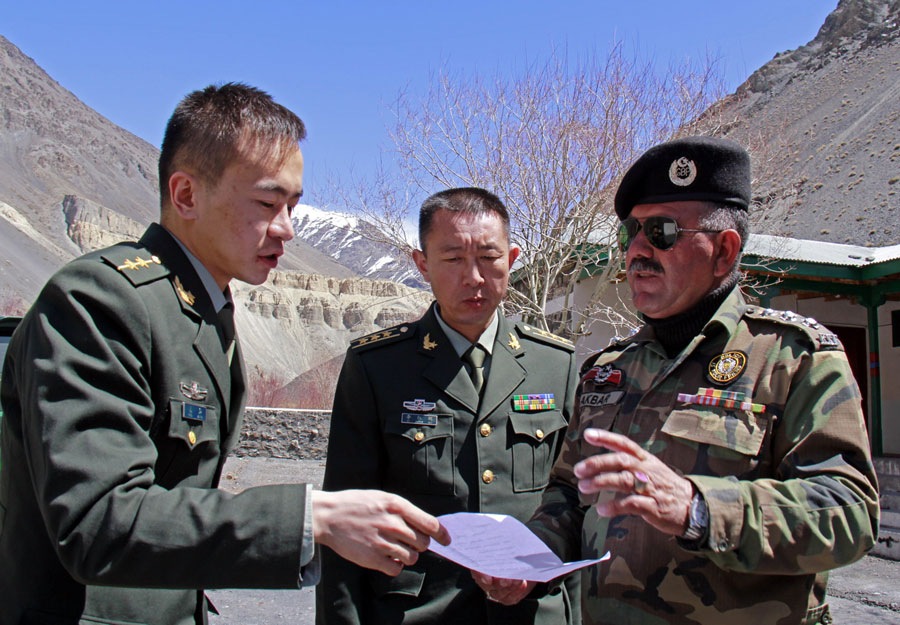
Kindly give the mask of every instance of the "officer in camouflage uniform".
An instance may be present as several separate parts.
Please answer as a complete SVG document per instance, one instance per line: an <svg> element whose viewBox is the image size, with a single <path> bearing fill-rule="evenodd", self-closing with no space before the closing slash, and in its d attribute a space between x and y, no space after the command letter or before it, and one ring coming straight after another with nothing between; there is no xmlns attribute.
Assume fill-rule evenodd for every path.
<svg viewBox="0 0 900 625"><path fill-rule="evenodd" d="M687 138L656 146L641 157L624 176L614 204L622 223L619 235L635 305L647 324L629 339L617 341L585 363L565 446L539 509L529 525L565 560L596 557L610 550L611 559L587 570L583 579L584 623L759 624L830 623L825 591L828 571L859 559L873 546L878 526L878 494L857 387L838 338L812 319L746 304L737 287L737 264L746 235L749 198L749 157L733 142L708 138ZM481 576L478 582L505 602L513 602L530 586L524 582L503 582Z"/></svg>
<svg viewBox="0 0 900 625"><path fill-rule="evenodd" d="M526 522L539 504L561 446L573 408L577 380L573 344L551 333L505 319L498 310L518 248L509 246L508 213L497 196L478 188L441 191L425 201L420 216L421 251L414 252L416 264L432 288L436 301L420 320L356 339L348 350L336 390L324 482L325 489L376 488L400 494L434 515L465 511L508 514ZM352 564L323 549L323 578L317 589L317 622L321 624L457 624L562 625L579 621L580 608L570 603L570 592L577 600L577 578L568 578L568 585L508 607L492 601L476 586L468 570L428 551L394 579ZM478 367L469 358L470 351L481 351L484 362Z"/></svg>

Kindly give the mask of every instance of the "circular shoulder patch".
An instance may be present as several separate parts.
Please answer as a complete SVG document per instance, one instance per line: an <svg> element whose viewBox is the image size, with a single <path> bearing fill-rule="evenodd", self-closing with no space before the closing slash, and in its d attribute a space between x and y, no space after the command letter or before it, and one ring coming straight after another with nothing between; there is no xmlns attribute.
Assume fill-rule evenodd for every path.
<svg viewBox="0 0 900 625"><path fill-rule="evenodd" d="M731 382L739 376L746 366L747 360L746 354L741 351L735 350L722 353L712 358L708 367L708 376L712 382L720 384L726 384Z"/></svg>
<svg viewBox="0 0 900 625"><path fill-rule="evenodd" d="M686 157L681 157L672 162L669 169L669 178L671 182L677 186L686 187L693 183L697 175L697 168L694 162Z"/></svg>

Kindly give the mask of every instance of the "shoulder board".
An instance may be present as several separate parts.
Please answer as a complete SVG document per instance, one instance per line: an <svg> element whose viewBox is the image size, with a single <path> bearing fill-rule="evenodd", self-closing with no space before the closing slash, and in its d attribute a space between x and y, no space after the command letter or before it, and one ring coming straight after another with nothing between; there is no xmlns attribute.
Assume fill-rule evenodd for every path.
<svg viewBox="0 0 900 625"><path fill-rule="evenodd" d="M355 339L350 342L350 349L359 352L373 348L394 343L400 340L411 338L415 335L416 323L402 324L380 331L369 334Z"/></svg>
<svg viewBox="0 0 900 625"><path fill-rule="evenodd" d="M604 355L617 350L622 351L634 343L637 332L633 331L628 337L615 336L611 338L609 344L604 348L587 357L582 364L580 371L580 376L584 376L587 371Z"/></svg>
<svg viewBox="0 0 900 625"><path fill-rule="evenodd" d="M152 254L144 247L136 243L128 243L114 246L100 253L100 257L107 263L124 275L135 287L151 282L169 275L169 269L163 264L159 258Z"/></svg>
<svg viewBox="0 0 900 625"><path fill-rule="evenodd" d="M779 325L791 327L800 330L807 337L817 350L828 351L844 351L843 346L836 334L832 333L824 326L812 318L806 317L790 311L782 311L754 306L749 306L744 311L744 316L769 322Z"/></svg>
<svg viewBox="0 0 900 625"><path fill-rule="evenodd" d="M528 338L560 348L570 351L574 351L575 347L573 343L569 340L533 326L521 323L516 323L516 329L520 336Z"/></svg>

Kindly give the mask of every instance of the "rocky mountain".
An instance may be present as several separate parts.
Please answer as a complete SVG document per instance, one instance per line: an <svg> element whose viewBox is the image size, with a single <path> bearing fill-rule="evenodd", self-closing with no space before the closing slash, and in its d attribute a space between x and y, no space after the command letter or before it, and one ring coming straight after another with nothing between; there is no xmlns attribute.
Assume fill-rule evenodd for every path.
<svg viewBox="0 0 900 625"><path fill-rule="evenodd" d="M377 233L374 226L354 216L331 211L326 211L305 205L299 205L294 209L293 219L296 235L313 247L363 276L375 279L388 280L423 289L426 285L411 260L400 255L396 249L375 240Z"/></svg>
<svg viewBox="0 0 900 625"><path fill-rule="evenodd" d="M900 45L900 0L841 0L810 43L797 49L782 53L752 74L738 90L709 110L707 119L721 125L721 134L745 143L753 151L754 187L763 232L829 242L880 246L900 243Z"/></svg>
<svg viewBox="0 0 900 625"><path fill-rule="evenodd" d="M158 214L157 149L98 114L57 83L12 43L0 36L0 314L22 313L50 275L66 261L87 251L137 237ZM337 369L350 339L419 316L431 297L422 291L374 277L403 275L400 270L387 269L391 262L383 261L375 269L369 266L386 255L385 251L353 242L353 228L366 228L364 224L349 224L341 245L323 226L328 217L320 210L315 230L308 221L301 229L305 236L291 240L277 270L263 286L235 285L238 328L253 386L286 385L305 372L321 370L324 362ZM306 241L330 252L340 252L333 257L321 252Z"/></svg>

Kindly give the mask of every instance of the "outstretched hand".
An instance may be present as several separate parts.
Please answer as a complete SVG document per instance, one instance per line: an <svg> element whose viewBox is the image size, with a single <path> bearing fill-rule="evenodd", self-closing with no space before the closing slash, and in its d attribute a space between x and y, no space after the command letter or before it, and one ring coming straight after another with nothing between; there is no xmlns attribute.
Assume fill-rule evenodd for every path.
<svg viewBox="0 0 900 625"><path fill-rule="evenodd" d="M597 513L605 517L629 514L639 516L662 532L672 535L683 535L688 526L690 506L694 490L693 484L673 471L669 466L625 436L604 430L588 428L584 433L584 439L591 445L608 449L612 452L590 456L575 465L574 470L580 492L590 494L611 490L628 495L596 504Z"/></svg>
<svg viewBox="0 0 900 625"><path fill-rule="evenodd" d="M329 547L342 557L364 567L377 570L392 576L398 575L405 566L417 562L418 553L427 549L432 537L444 546L450 543L449 534L436 518L418 508L400 496L376 490L348 490L334 492L312 491L314 540Z"/></svg>
<svg viewBox="0 0 900 625"><path fill-rule="evenodd" d="M489 600L509 606L519 603L524 597L528 595L535 586L537 582L522 580L516 580L497 578L475 571L471 571L472 576L477 585L484 591Z"/></svg>

